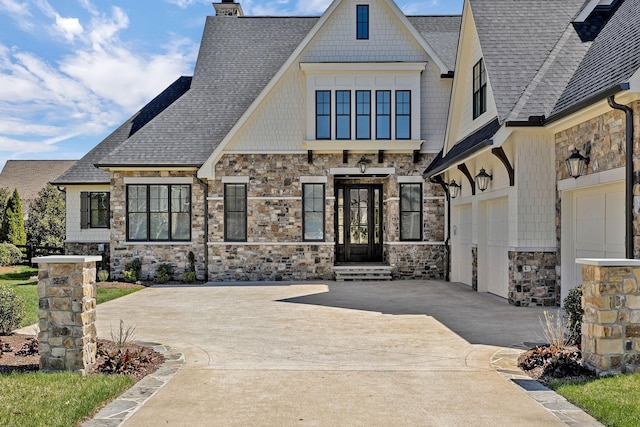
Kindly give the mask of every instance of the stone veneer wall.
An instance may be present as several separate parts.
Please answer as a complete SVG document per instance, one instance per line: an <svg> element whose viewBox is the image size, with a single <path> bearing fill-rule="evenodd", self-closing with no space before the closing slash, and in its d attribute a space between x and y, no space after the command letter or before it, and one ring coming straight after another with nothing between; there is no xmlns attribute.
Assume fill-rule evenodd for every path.
<svg viewBox="0 0 640 427"><path fill-rule="evenodd" d="M640 266L612 266L582 265L583 281L583 297L582 306L584 310L582 329L582 350L585 363L593 368L600 374L627 373L640 373Z"/></svg>
<svg viewBox="0 0 640 427"><path fill-rule="evenodd" d="M349 155L349 163L343 163L342 154L313 154L313 162L309 165L307 155L268 155L264 154L226 155L216 165L216 180L210 182L209 273L211 280L278 280L329 279L333 277L333 266L335 262L335 181L329 172L330 168L354 167L361 154ZM444 200L441 188L437 185L423 181L424 207L423 239L436 245L397 244L384 246L385 260L396 267L403 278L415 277L441 279L444 274L443 248L437 246L444 240ZM399 194L398 176L420 176L434 155L423 155L419 163L413 163L412 154L384 154L384 163L377 163L377 154L368 154L369 168L394 167L397 173L386 177L354 176L353 179L363 183L377 183L383 185L383 243L397 242L399 238L398 198ZM220 177L248 177L248 243L224 243L224 185ZM326 177L325 192L325 242L302 242L302 189L301 176Z"/></svg>
<svg viewBox="0 0 640 427"><path fill-rule="evenodd" d="M112 223L119 225L112 228L111 237L110 260L112 277L119 278L127 262L137 258L142 261L142 276L144 280L153 279L156 265L160 263L169 263L175 266L175 280L188 269L188 253L192 250L196 259L196 272L199 279L203 279L206 266L204 258L204 196L204 192L200 184L194 177L195 171L118 171L112 173L111 201ZM127 242L126 233L126 186L125 181L126 177L159 178L190 178L192 196L191 201L191 216L192 238L191 242L174 242L161 243Z"/></svg>
<svg viewBox="0 0 640 427"><path fill-rule="evenodd" d="M531 305L544 306L556 306L556 265L557 259L556 252L533 252L509 251L509 284L508 297L509 303L518 306L527 306Z"/></svg>
<svg viewBox="0 0 640 427"><path fill-rule="evenodd" d="M555 134L556 166L556 177L558 181L570 178L566 171L565 161L573 148L578 148L584 156L584 146L587 141L591 144L590 163L586 169L585 175L595 172L607 171L625 166L626 145L625 134L625 114L621 111L612 109L607 113ZM636 184L640 181L640 164L637 159L640 141L640 100L628 105L634 109L634 157L636 161L634 165L634 173ZM640 260L640 185L634 185L634 258ZM560 195L558 191L556 203L556 228L558 272L557 277L557 303L560 304L561 286L560 268L561 258L561 202Z"/></svg>
<svg viewBox="0 0 640 427"><path fill-rule="evenodd" d="M475 246L471 248L472 252L472 289L477 292L478 288L478 250L477 246Z"/></svg>
<svg viewBox="0 0 640 427"><path fill-rule="evenodd" d="M95 284L96 270L95 262L86 257L58 257L54 256L33 259L39 263L38 284L39 308L38 312L40 369L44 371L67 371L82 372L96 360L97 342L97 332L95 327L96 311L96 288ZM61 260L63 258L74 258L67 261Z"/></svg>

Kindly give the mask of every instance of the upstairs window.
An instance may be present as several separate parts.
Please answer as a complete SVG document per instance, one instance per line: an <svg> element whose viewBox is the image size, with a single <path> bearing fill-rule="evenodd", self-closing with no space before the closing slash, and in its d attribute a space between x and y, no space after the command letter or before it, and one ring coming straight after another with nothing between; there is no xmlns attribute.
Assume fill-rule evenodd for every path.
<svg viewBox="0 0 640 427"><path fill-rule="evenodd" d="M81 192L81 229L98 228L109 228L109 218L110 192Z"/></svg>
<svg viewBox="0 0 640 427"><path fill-rule="evenodd" d="M331 139L331 91L321 90L323 91L316 91L316 139Z"/></svg>
<svg viewBox="0 0 640 427"><path fill-rule="evenodd" d="M371 139L371 91L356 91L356 139Z"/></svg>
<svg viewBox="0 0 640 427"><path fill-rule="evenodd" d="M336 139L351 139L351 91L339 90L336 93Z"/></svg>
<svg viewBox="0 0 640 427"><path fill-rule="evenodd" d="M357 5L357 40L365 40L369 39L369 5Z"/></svg>
<svg viewBox="0 0 640 427"><path fill-rule="evenodd" d="M396 91L396 139L410 139L411 135L411 92L407 90Z"/></svg>
<svg viewBox="0 0 640 427"><path fill-rule="evenodd" d="M386 90L376 92L376 138L380 140L383 139L391 139L391 91Z"/></svg>
<svg viewBox="0 0 640 427"><path fill-rule="evenodd" d="M473 119L477 118L486 111L486 72L483 60L481 59L473 66Z"/></svg>

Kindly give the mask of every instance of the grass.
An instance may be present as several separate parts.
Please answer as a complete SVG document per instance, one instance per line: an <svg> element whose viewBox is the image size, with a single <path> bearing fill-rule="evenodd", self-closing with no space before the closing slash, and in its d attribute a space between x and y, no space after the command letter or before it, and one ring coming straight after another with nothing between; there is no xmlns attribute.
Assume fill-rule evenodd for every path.
<svg viewBox="0 0 640 427"><path fill-rule="evenodd" d="M11 272L0 273L0 284L7 284L13 287L16 292L24 299L26 310L25 316L21 323L21 327L23 327L34 324L38 322L38 307L37 282L29 279L38 274L38 269L25 266L15 266ZM97 304L103 303L135 292L143 288L142 286L126 289L108 289L100 288L99 283L96 298Z"/></svg>
<svg viewBox="0 0 640 427"><path fill-rule="evenodd" d="M42 426L52 427L56 426L67 427L78 425L82 419L92 416L105 402L114 398L133 385L134 381L131 377L121 376L91 375L85 376L71 373L53 374L37 373L0 374L0 425L19 427L24 426L35 427Z"/></svg>
<svg viewBox="0 0 640 427"><path fill-rule="evenodd" d="M580 407L607 426L618 427L635 427L640 425L640 373L631 375L622 375L595 380L572 383L557 381L551 382L550 387L572 403Z"/></svg>

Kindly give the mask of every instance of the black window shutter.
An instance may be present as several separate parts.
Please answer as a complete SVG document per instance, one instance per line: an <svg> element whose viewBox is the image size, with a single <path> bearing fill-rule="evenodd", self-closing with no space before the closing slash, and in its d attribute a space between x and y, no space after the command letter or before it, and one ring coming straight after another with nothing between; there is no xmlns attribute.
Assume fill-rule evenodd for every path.
<svg viewBox="0 0 640 427"><path fill-rule="evenodd" d="M80 223L81 229L85 229L89 228L89 192L81 192L80 197L81 206L80 207Z"/></svg>

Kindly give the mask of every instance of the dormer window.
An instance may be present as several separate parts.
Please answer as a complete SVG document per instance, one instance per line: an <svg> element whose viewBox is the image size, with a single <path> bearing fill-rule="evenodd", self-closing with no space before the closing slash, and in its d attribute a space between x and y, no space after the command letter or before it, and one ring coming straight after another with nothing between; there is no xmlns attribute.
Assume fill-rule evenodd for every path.
<svg viewBox="0 0 640 427"><path fill-rule="evenodd" d="M483 60L481 59L473 66L473 119L475 119L486 111L486 87L487 81L486 76L486 72Z"/></svg>
<svg viewBox="0 0 640 427"><path fill-rule="evenodd" d="M369 5L356 5L357 13L357 40L369 40Z"/></svg>

